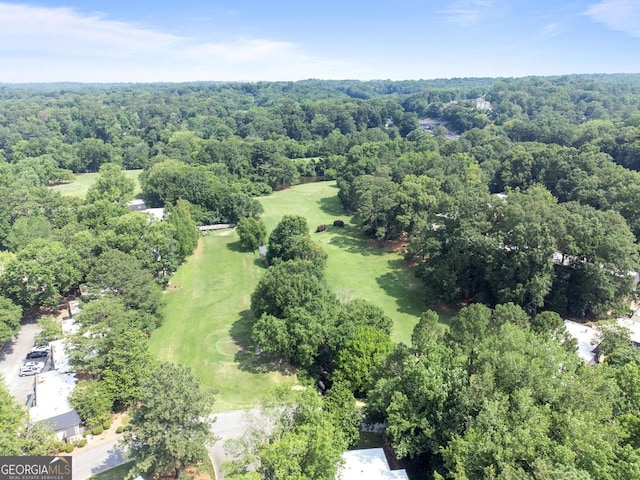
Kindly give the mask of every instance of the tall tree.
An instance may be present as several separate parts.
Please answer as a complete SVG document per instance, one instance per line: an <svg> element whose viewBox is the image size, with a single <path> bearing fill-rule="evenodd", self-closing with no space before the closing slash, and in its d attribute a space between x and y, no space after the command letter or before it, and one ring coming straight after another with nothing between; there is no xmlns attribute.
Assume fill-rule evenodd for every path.
<svg viewBox="0 0 640 480"><path fill-rule="evenodd" d="M286 254L296 236L309 236L309 228L305 218L298 215L285 215L280 221L273 231L269 234L267 257L267 261L271 264L275 258L283 258Z"/></svg>
<svg viewBox="0 0 640 480"><path fill-rule="evenodd" d="M165 207L168 213L166 221L175 227L175 239L180 261L183 261L187 256L191 255L197 246L199 236L195 222L192 217L190 211L190 204L185 200L179 199L173 208L169 203Z"/></svg>
<svg viewBox="0 0 640 480"><path fill-rule="evenodd" d="M111 163L107 163L100 166L98 178L95 183L91 186L87 192L86 199L87 203L93 203L98 199L116 203L125 203L133 197L134 187L134 181L126 176L119 165Z"/></svg>
<svg viewBox="0 0 640 480"><path fill-rule="evenodd" d="M253 252L266 241L266 227L262 221L251 217L241 219L238 223L236 230L240 239L240 243L242 247Z"/></svg>
<svg viewBox="0 0 640 480"><path fill-rule="evenodd" d="M196 464L206 457L206 446L214 442L214 438L211 429L211 414L213 410L213 397L210 392L204 391L189 369L180 365L164 362L156 365L141 387L139 401L131 411L130 431L126 435L123 442L127 449L127 456L135 463L127 478L132 478L141 473L166 473L174 470L176 479L185 467Z"/></svg>
<svg viewBox="0 0 640 480"><path fill-rule="evenodd" d="M22 317L22 308L14 303L6 297L0 296L0 343L3 343L17 336L20 326L20 321Z"/></svg>
<svg viewBox="0 0 640 480"><path fill-rule="evenodd" d="M270 395L264 403L257 418L252 420L250 429L238 440L227 442L225 449L235 457L235 461L227 465L225 477L232 479L285 479L334 480L341 456L348 446L348 439L334 422L334 406L326 407L321 397L312 388L294 392L289 389L279 389ZM250 471L255 471L255 476L247 477Z"/></svg>

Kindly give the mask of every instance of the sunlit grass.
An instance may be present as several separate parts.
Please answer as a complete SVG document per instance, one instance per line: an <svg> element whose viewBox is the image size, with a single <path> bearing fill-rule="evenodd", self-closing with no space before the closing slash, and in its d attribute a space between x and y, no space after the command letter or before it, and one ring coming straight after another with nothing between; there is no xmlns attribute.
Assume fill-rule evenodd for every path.
<svg viewBox="0 0 640 480"><path fill-rule="evenodd" d="M84 198L88 190L96 181L99 174L97 173L74 174L74 181L50 187L54 190L66 196L72 196ZM138 178L142 170L125 170L124 172L127 177L133 179L135 183L134 192L134 196L141 192L140 186Z"/></svg>
<svg viewBox="0 0 640 480"><path fill-rule="evenodd" d="M216 409L220 411L248 407L259 399L271 384L295 380L276 365L263 366L254 363L252 347L249 337L252 315L250 311L250 296L259 278L265 271L257 254L243 251L239 246L237 233L233 230L222 230L204 236L196 253L177 271L165 296L164 323L151 337L152 350L161 358L189 366L205 387L217 391ZM259 199L264 207L263 220L270 232L285 214L304 215L309 225L312 238L320 242L328 254L327 280L341 300L363 298L382 308L394 321L393 340L409 343L413 327L426 307L423 285L404 264L402 255L386 251L364 237L340 206L334 181L297 186ZM345 228L332 227L335 218L346 221ZM329 225L326 232L314 233L318 224Z"/></svg>

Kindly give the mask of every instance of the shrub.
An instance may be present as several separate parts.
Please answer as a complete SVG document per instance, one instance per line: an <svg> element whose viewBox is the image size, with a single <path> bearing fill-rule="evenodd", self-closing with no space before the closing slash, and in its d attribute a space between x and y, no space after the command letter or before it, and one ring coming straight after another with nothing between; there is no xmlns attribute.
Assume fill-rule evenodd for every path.
<svg viewBox="0 0 640 480"><path fill-rule="evenodd" d="M111 422L110 421L107 421L103 422L102 426L104 430L108 430L111 426Z"/></svg>
<svg viewBox="0 0 640 480"><path fill-rule="evenodd" d="M92 434L94 435L98 435L102 434L104 429L103 428L102 426L98 426L92 430Z"/></svg>
<svg viewBox="0 0 640 480"><path fill-rule="evenodd" d="M78 448L82 448L82 447L86 446L87 442L87 440L88 439L84 438L80 440L79 440L76 445Z"/></svg>
<svg viewBox="0 0 640 480"><path fill-rule="evenodd" d="M65 453L70 453L74 450L75 446L75 444L71 443L67 443L62 447L62 451L67 452Z"/></svg>
<svg viewBox="0 0 640 480"><path fill-rule="evenodd" d="M121 425L116 428L116 433L123 433L125 428L123 428L125 427Z"/></svg>

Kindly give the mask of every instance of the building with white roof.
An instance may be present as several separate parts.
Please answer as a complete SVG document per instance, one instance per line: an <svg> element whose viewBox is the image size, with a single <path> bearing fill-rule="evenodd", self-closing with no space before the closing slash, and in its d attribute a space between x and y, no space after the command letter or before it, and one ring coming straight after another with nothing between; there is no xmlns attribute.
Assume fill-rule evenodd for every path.
<svg viewBox="0 0 640 480"><path fill-rule="evenodd" d="M570 336L577 340L578 345L577 354L589 365L595 364L595 353L594 351L598 342L598 331L594 328L588 325L568 320L564 320L566 330Z"/></svg>
<svg viewBox="0 0 640 480"><path fill-rule="evenodd" d="M384 452L383 448L373 448L369 449L353 450L345 452L342 456L345 463L340 468L336 476L336 480L408 480L409 478L405 470L391 470Z"/></svg>
<svg viewBox="0 0 640 480"><path fill-rule="evenodd" d="M29 411L31 419L36 422L45 422L51 425L60 440L75 441L81 437L81 420L77 413L71 406L69 402L69 397L75 386L76 380L74 374L63 373L53 370L34 376L34 394L32 400L32 405Z"/></svg>

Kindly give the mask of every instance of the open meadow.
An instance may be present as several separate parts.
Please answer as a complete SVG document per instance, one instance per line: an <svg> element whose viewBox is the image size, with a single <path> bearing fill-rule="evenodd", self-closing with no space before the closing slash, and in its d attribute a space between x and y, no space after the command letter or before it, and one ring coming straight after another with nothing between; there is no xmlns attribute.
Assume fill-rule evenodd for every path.
<svg viewBox="0 0 640 480"><path fill-rule="evenodd" d="M58 185L51 187L53 191L57 191L63 195L84 198L89 188L94 184L98 177L99 173L83 173L74 175L74 181ZM129 178L133 179L135 184L134 189L134 195L140 194L141 190L138 178L142 170L123 170L124 174Z"/></svg>
<svg viewBox="0 0 640 480"><path fill-rule="evenodd" d="M252 315L250 311L250 296L260 276L265 270L257 254L241 251L235 230L224 230L207 234L201 239L198 249L175 274L165 295L164 324L151 337L152 350L161 358L190 366L205 387L217 391L216 410L221 411L251 406L271 384L296 380L278 365L263 365L256 363L249 337ZM349 220L339 203L335 182L323 182L296 186L260 199L265 209L263 217L269 233L285 214L297 214L306 217L313 237L329 252L327 279L341 299L363 298L381 307L394 321L393 340L409 342L412 329L424 308L422 286L410 270L404 269L402 255L389 253L369 242ZM334 219L346 220L346 228L331 227ZM326 232L314 234L317 224L330 224Z"/></svg>

